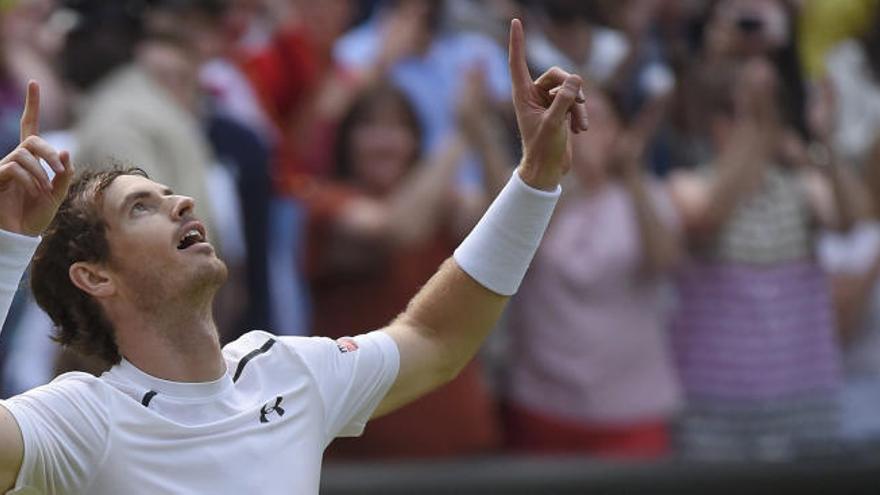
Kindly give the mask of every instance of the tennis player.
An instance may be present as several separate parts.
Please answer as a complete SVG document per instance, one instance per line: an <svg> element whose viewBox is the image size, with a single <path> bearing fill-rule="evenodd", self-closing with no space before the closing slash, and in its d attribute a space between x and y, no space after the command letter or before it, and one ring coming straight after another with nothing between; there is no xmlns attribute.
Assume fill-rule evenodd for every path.
<svg viewBox="0 0 880 495"><path fill-rule="evenodd" d="M588 129L580 78L554 68L533 82L526 65L522 25L515 19L510 28L510 63L515 109L524 147L523 162L478 225L393 323L383 329L345 339L281 337L255 330L221 349L211 313L213 296L226 279L226 266L216 255L191 199L152 181L136 170L89 173L74 179L69 153L56 151L38 136L39 87L30 82L21 125L21 144L0 163L0 319L4 320L21 276L33 257L31 284L36 298L58 327L57 339L63 344L104 359L114 366L99 378L81 373L68 373L48 384L0 403L0 492L20 494L318 494L323 451L336 436L359 436L369 418L390 412L449 380L472 358L521 280L540 241L558 197L560 179L569 164L568 134ZM38 161L43 158L56 172L51 181Z"/></svg>

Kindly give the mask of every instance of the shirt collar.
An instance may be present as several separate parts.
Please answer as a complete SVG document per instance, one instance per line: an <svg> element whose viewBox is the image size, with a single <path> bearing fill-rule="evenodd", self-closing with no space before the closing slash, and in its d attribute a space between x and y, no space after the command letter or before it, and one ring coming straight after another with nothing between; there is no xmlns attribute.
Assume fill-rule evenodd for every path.
<svg viewBox="0 0 880 495"><path fill-rule="evenodd" d="M232 386L232 378L227 370L218 380L203 382L180 382L161 379L148 374L138 368L124 357L120 363L113 368L113 372L124 379L133 383L145 389L157 392L159 394L171 397L194 399L195 398L206 398L220 394Z"/></svg>

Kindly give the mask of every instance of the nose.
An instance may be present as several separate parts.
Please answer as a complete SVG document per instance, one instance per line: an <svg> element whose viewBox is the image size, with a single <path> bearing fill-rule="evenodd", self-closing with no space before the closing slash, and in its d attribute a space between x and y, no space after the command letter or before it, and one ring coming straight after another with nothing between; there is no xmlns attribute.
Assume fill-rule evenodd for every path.
<svg viewBox="0 0 880 495"><path fill-rule="evenodd" d="M172 217L176 220L183 219L193 214L195 207L195 203L193 198L186 196L177 196L172 211Z"/></svg>

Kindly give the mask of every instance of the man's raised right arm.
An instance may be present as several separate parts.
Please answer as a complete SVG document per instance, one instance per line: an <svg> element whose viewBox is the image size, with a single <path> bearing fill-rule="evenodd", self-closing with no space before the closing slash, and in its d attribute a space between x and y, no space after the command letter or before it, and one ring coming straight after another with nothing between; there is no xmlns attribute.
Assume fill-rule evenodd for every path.
<svg viewBox="0 0 880 495"><path fill-rule="evenodd" d="M67 152L58 152L38 136L39 128L39 86L32 80L28 85L25 106L21 120L20 145L0 161L0 329L4 323L17 287L35 249L40 235L47 228L65 197L73 176L74 170ZM0 406L0 494L13 488L22 462L24 451L21 429L9 411ZM56 174L51 180L40 164L40 159L46 161Z"/></svg>

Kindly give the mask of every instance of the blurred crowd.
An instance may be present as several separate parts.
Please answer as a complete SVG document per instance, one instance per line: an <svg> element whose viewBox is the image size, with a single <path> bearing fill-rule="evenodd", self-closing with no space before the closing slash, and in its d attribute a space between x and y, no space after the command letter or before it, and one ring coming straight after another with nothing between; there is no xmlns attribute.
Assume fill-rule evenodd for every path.
<svg viewBox="0 0 880 495"><path fill-rule="evenodd" d="M390 322L477 221L520 160L506 61L506 29L512 16L525 20L529 63L534 76L558 66L585 78L591 130L572 137L573 161L556 214L519 293L483 353L452 382L400 411L371 422L363 438L333 443L330 459L429 458L503 453L580 454L619 459L679 458L715 461L784 461L880 448L880 0L1 0L0 13L0 148L15 147L26 80L41 82L43 131L51 142L72 152L79 170L119 163L142 167L152 178L194 198L232 274L215 307L224 342L255 328L283 334L340 337L381 327ZM19 393L72 368L100 373L102 366L62 352L50 341L51 323L22 290L0 341L1 395Z"/></svg>

